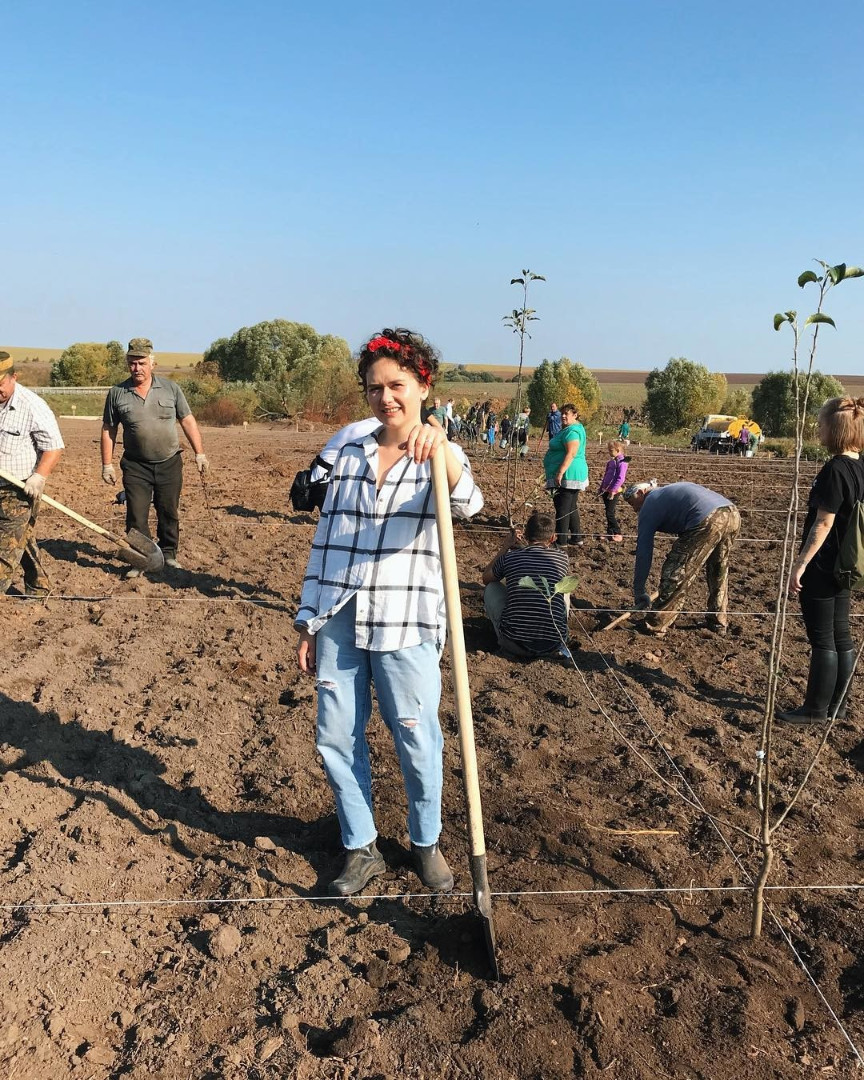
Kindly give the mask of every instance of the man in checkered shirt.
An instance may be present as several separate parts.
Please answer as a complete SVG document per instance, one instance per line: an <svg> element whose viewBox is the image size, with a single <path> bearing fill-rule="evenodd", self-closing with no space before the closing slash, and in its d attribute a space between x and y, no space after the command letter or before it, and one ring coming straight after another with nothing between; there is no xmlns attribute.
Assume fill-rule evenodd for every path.
<svg viewBox="0 0 864 1080"><path fill-rule="evenodd" d="M48 595L51 587L50 580L41 563L35 537L35 521L46 480L60 458L64 445L55 416L46 403L38 396L18 383L13 360L8 352L0 351L0 470L24 483L24 491L0 479L0 595L7 591L20 564L24 574L25 595L33 597Z"/></svg>

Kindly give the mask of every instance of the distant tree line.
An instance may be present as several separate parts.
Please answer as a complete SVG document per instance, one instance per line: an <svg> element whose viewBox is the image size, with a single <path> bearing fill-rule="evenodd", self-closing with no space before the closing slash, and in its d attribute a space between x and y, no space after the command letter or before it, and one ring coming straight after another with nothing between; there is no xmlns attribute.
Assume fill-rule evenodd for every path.
<svg viewBox="0 0 864 1080"><path fill-rule="evenodd" d="M750 393L742 388L729 392L725 375L710 372L705 366L681 357L670 359L664 368L655 368L646 379L646 399L644 410L649 429L654 434L662 435L694 430L705 416L712 413L746 417L759 423L765 434L774 437L790 437L795 431L794 377L790 372L771 372L764 376ZM826 399L844 394L844 387L836 378L814 371L811 378L806 417L807 434L812 434L819 409Z"/></svg>

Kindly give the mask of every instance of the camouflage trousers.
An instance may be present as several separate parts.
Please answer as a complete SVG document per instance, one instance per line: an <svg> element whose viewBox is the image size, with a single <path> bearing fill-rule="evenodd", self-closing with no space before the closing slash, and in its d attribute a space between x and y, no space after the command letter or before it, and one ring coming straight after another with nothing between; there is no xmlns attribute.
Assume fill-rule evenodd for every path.
<svg viewBox="0 0 864 1080"><path fill-rule="evenodd" d="M740 514L735 506L720 506L695 528L680 535L673 545L662 566L659 593L646 620L647 629L660 634L672 625L685 604L687 592L704 566L708 585L708 599L709 625L726 628L727 622L729 561L732 544L740 529Z"/></svg>
<svg viewBox="0 0 864 1080"><path fill-rule="evenodd" d="M35 514L33 508L23 492L10 487L0 487L0 594L6 593L12 583L19 565L23 571L25 590L29 595L41 595L50 591L51 582L42 564L35 538Z"/></svg>

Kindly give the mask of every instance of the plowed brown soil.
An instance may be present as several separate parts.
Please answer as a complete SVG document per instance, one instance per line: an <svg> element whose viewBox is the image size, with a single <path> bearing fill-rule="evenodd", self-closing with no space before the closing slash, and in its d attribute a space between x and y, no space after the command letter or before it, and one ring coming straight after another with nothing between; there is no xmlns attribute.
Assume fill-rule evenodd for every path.
<svg viewBox="0 0 864 1080"><path fill-rule="evenodd" d="M750 943L747 875L757 866L753 845L738 833L718 831L655 775L751 832L757 821L752 775L769 646L778 544L739 541L731 581L732 633L725 640L707 633L700 614L685 614L664 642L627 628L603 635L604 611L628 604L634 540L613 546L593 537L572 559L580 580L571 621L578 671L558 663L513 664L497 655L483 612L479 574L503 535L505 466L478 455L474 460L488 506L475 525L456 527L492 890L502 979L491 983L472 899L451 685L445 656L445 848L457 871L457 896L429 899L408 865L400 775L380 720L371 729L379 825L390 872L374 884L378 899L319 900L341 857L332 801L314 750L315 687L296 670L292 621L315 519L287 506L286 489L327 435L257 427L204 433L214 470L207 493L189 468L183 502L182 572L126 583L108 545L51 511L42 511L41 534L59 595L43 604L1 600L0 772L0 1076L10 1078L490 1078L598 1076L727 1080L854 1075L851 1050L770 917L760 942ZM782 838L774 884L860 884L864 854L864 756L859 705L838 725ZM860 893L792 890L772 893L771 908L855 1044L864 1047L864 926ZM779 537L782 517L750 510L779 509L788 485L787 465L632 450L634 477L695 478L738 499L747 538ZM122 516L99 477L95 422L65 422L69 450L48 491L111 528L122 529ZM816 732L777 731L775 804L781 808L817 743ZM784 699L794 704L802 694L807 653L798 617L791 620ZM536 459L519 474L520 500L542 504ZM588 531L603 531L600 504L583 500ZM603 461L593 446L590 465L596 478ZM615 895L614 889L684 889Z"/></svg>

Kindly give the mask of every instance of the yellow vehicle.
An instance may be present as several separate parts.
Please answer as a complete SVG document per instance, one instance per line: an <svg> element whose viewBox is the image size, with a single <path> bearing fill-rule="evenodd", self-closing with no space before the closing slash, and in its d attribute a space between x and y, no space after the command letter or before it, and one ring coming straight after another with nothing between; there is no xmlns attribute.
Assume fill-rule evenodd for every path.
<svg viewBox="0 0 864 1080"><path fill-rule="evenodd" d="M717 453L731 453L735 451L741 431L744 426L761 441L762 433L760 425L756 422L745 417L738 417L721 414L709 414L704 418L699 430L692 436L691 445L696 450L706 450Z"/></svg>

